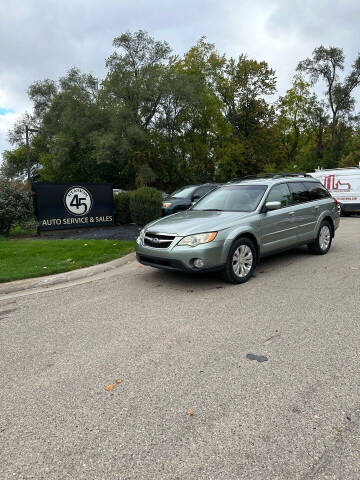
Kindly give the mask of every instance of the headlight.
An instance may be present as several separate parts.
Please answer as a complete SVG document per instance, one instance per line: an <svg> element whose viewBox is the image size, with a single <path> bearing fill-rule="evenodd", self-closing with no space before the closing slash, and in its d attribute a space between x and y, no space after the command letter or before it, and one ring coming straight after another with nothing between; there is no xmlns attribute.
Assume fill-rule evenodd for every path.
<svg viewBox="0 0 360 480"><path fill-rule="evenodd" d="M163 203L163 207L166 208L170 207L172 204L171 202L165 202L167 203Z"/></svg>
<svg viewBox="0 0 360 480"><path fill-rule="evenodd" d="M142 229L139 234L138 238L137 239L137 243L143 244L144 243L144 239L145 235L144 229Z"/></svg>
<svg viewBox="0 0 360 480"><path fill-rule="evenodd" d="M211 232L207 233L196 234L188 236L187 236L181 239L181 241L177 244L182 246L186 245L189 246L194 247L200 244L208 243L214 240L217 234L217 232Z"/></svg>

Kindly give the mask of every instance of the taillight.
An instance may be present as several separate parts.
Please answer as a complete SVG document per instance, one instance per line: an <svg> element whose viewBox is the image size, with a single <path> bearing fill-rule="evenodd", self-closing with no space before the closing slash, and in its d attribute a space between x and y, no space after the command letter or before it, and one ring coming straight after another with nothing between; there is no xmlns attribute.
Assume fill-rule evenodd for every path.
<svg viewBox="0 0 360 480"><path fill-rule="evenodd" d="M339 204L336 198L333 197L334 202L337 207L339 206Z"/></svg>

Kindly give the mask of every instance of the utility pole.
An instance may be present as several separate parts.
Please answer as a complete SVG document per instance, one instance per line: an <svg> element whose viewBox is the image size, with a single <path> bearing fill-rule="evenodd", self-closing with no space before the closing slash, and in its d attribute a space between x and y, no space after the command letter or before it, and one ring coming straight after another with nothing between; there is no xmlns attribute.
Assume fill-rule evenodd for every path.
<svg viewBox="0 0 360 480"><path fill-rule="evenodd" d="M29 132L36 133L40 130L29 128L26 124L25 128L26 132L26 153L27 169L27 173L28 185L31 190L31 176L30 159L29 140Z"/></svg>
<svg viewBox="0 0 360 480"><path fill-rule="evenodd" d="M30 162L29 142L29 128L26 124L25 128L26 130L26 151L27 169L27 176L29 188L30 188L31 181Z"/></svg>

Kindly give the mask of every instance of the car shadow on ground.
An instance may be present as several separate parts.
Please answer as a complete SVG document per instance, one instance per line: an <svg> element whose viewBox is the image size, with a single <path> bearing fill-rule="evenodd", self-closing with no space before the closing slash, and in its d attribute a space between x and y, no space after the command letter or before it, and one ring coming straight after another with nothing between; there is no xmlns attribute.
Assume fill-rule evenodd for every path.
<svg viewBox="0 0 360 480"><path fill-rule="evenodd" d="M154 268L150 267L146 267L146 274L140 276L141 280L149 284L154 288L158 288L166 286L167 289L171 289L187 291L206 289L208 290L234 286L222 278L221 272L190 273L164 270ZM301 263L304 258L313 257L308 251L306 247L301 247L262 258L258 264L254 273L255 278L261 274L267 273L284 268L297 262Z"/></svg>

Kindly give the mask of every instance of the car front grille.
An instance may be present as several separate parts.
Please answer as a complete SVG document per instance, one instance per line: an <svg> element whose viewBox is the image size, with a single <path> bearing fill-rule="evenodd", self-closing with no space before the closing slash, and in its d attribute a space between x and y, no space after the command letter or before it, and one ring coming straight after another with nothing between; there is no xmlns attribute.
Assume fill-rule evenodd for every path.
<svg viewBox="0 0 360 480"><path fill-rule="evenodd" d="M146 232L144 238L144 245L149 246L155 248L160 248L162 249L169 248L172 243L176 237L176 235L168 234L164 234L152 232Z"/></svg>

